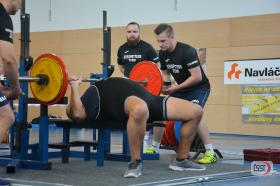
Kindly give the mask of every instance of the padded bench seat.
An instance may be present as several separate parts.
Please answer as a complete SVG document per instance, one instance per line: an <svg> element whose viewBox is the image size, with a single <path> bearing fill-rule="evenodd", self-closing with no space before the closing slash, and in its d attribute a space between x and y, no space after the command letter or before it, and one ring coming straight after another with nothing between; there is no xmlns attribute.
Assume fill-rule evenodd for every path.
<svg viewBox="0 0 280 186"><path fill-rule="evenodd" d="M53 123L57 126L59 127L80 128L86 128L90 129L92 128L101 129L120 130L125 130L126 128L123 124L123 123L112 121L105 121L93 123L92 124L86 123L78 123L78 124L69 119L54 118L50 118L49 121L49 123ZM156 122L152 123L147 123L147 130L151 129L153 127L165 127L165 125L161 122ZM122 125L123 127L121 127Z"/></svg>

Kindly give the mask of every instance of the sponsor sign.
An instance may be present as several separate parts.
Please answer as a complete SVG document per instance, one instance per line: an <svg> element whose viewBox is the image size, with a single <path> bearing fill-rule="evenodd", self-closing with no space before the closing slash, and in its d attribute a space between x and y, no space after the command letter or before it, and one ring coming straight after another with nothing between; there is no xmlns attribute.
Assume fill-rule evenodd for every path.
<svg viewBox="0 0 280 186"><path fill-rule="evenodd" d="M255 60L233 61L225 61L224 64L224 83L227 84L280 84L280 59L265 59L263 60Z"/></svg>

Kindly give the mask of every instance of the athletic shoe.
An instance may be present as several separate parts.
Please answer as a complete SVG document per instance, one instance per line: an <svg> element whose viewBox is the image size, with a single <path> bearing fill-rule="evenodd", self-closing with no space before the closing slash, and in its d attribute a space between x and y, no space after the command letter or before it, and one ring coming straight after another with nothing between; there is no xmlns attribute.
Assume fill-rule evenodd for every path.
<svg viewBox="0 0 280 186"><path fill-rule="evenodd" d="M194 171L201 171L206 170L206 167L202 165L197 164L194 162L188 159L186 159L182 161L178 161L175 159L170 163L169 168L169 169L177 171L189 171L187 170Z"/></svg>
<svg viewBox="0 0 280 186"><path fill-rule="evenodd" d="M210 164L215 163L217 162L217 158L214 152L208 151L207 150L204 154L203 159L202 157L199 161L198 159L198 163L203 164Z"/></svg>
<svg viewBox="0 0 280 186"><path fill-rule="evenodd" d="M157 149L153 147L148 147L150 148L146 148L143 152L145 154L149 154L158 153Z"/></svg>
<svg viewBox="0 0 280 186"><path fill-rule="evenodd" d="M142 163L140 163L135 160L133 161L132 161L128 163L128 167L125 172L124 177L127 178L135 178L139 177L142 173Z"/></svg>

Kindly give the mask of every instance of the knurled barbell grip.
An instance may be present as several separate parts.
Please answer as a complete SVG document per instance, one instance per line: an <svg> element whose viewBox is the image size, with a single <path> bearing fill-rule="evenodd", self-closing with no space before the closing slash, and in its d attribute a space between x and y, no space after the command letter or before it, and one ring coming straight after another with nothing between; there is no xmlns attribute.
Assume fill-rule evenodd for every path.
<svg viewBox="0 0 280 186"><path fill-rule="evenodd" d="M84 82L95 82L99 80L100 80L102 79L92 78L82 78L81 81Z"/></svg>

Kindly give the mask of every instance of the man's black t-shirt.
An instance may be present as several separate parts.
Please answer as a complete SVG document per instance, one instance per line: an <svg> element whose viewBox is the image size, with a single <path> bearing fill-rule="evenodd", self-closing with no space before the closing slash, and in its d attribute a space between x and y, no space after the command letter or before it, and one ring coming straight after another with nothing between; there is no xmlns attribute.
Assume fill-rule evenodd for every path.
<svg viewBox="0 0 280 186"><path fill-rule="evenodd" d="M7 12L6 11L2 4L0 2L0 40L8 41L9 42L13 43L13 26L11 18Z"/></svg>
<svg viewBox="0 0 280 186"><path fill-rule="evenodd" d="M158 62L158 57L156 52L154 48L148 43L142 40L140 40L138 44L133 46L131 46L126 43L121 46L120 47L118 50L118 57L117 61L119 65L123 65L124 69L124 74L127 78L129 75L131 70L137 63L142 61L145 60L152 61L156 63Z"/></svg>
<svg viewBox="0 0 280 186"><path fill-rule="evenodd" d="M166 51L159 51L159 60L161 64L161 69L164 70L168 70L169 72L174 78L178 84L180 84L190 77L191 75L188 69L191 69L196 67L199 66L201 71L202 76L202 80L197 84L187 88L187 90L189 90L201 85L205 84L209 84L209 81L200 65L200 64L195 48L192 47L186 44L179 42L177 42L176 46L174 51L170 52Z"/></svg>

